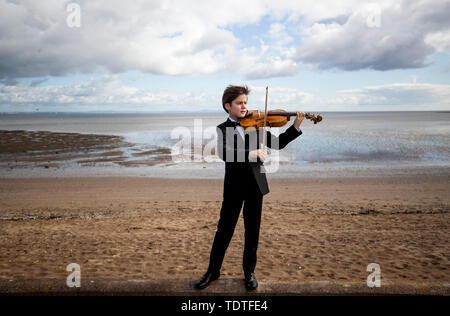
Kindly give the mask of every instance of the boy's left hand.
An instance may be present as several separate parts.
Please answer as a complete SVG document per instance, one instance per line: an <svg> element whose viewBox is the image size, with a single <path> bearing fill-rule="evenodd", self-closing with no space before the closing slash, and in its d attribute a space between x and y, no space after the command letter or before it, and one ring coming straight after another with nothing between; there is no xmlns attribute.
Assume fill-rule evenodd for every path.
<svg viewBox="0 0 450 316"><path fill-rule="evenodd" d="M305 113L301 111L296 111L297 115L295 121L294 120L294 125L298 130L302 122L304 117L305 117Z"/></svg>

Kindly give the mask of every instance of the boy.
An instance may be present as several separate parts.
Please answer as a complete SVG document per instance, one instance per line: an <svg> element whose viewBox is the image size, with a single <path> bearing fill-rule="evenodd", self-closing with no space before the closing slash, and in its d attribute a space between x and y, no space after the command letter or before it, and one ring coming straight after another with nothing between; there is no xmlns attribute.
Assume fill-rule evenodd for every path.
<svg viewBox="0 0 450 316"><path fill-rule="evenodd" d="M225 171L223 201L218 224L210 255L209 269L195 284L195 288L200 289L206 288L212 281L218 279L220 275L220 270L226 250L233 235L242 205L244 204L243 212L245 232L245 241L243 259L243 266L246 289L251 290L257 289L258 283L254 274L257 258L257 253L263 196L269 192L267 181L262 164L266 158L266 151L258 148L263 135L260 131L245 132L239 124L240 119L244 118L247 112L247 101L250 90L245 86L228 86L223 94L222 103L224 109L229 115L228 120L217 127L218 139L218 153L221 159L225 161ZM278 137L267 132L267 144L268 148L282 149L290 142L302 134L299 127L305 115L302 111L297 111L297 116L293 125ZM254 148L249 144L254 144Z"/></svg>

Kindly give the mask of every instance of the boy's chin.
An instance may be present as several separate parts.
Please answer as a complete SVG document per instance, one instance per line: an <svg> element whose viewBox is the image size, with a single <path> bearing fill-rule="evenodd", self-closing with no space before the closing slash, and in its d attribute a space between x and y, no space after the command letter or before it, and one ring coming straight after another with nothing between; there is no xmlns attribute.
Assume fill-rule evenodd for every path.
<svg viewBox="0 0 450 316"><path fill-rule="evenodd" d="M243 113L239 113L238 117L240 118L244 118L247 112Z"/></svg>

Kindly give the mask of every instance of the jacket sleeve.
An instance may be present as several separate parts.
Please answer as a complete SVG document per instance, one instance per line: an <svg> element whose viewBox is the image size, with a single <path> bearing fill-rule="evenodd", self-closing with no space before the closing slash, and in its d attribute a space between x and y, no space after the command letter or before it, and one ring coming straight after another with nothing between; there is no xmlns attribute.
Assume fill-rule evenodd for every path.
<svg viewBox="0 0 450 316"><path fill-rule="evenodd" d="M298 130L292 125L284 132L278 136L274 136L269 132L267 132L267 146L270 148L280 150L278 149L282 149L285 147L292 141L302 134L302 130Z"/></svg>

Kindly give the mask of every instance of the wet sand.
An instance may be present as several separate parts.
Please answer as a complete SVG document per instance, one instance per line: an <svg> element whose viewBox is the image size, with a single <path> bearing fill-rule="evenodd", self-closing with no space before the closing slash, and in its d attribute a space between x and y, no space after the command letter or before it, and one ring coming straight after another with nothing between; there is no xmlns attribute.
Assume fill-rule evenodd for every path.
<svg viewBox="0 0 450 316"><path fill-rule="evenodd" d="M198 279L207 268L210 248L215 232L221 204L222 180L184 180L117 177L91 178L54 178L0 179L0 279L5 280L67 278L66 265L78 262L86 279ZM370 263L380 264L382 281L397 283L449 283L450 255L450 180L448 176L434 177L412 176L408 177L308 179L274 179L269 181L271 191L264 201L258 262L255 273L262 282L307 282L312 281L365 282L369 274L366 270ZM242 278L243 222L241 215L232 241L226 255L221 273L224 280Z"/></svg>
<svg viewBox="0 0 450 316"><path fill-rule="evenodd" d="M12 131L0 130L0 169L11 170L19 168L33 168L48 169L59 168L70 163L80 166L116 165L128 167L151 166L164 163L171 163L170 148L156 148L143 151L136 148L132 148L134 144L126 142L122 136L91 134L69 133L60 133L44 131L34 131L16 130ZM124 150L131 148L131 154Z"/></svg>

